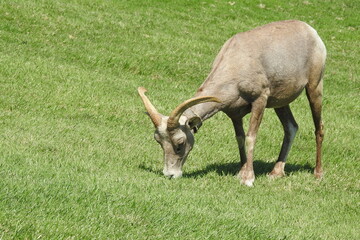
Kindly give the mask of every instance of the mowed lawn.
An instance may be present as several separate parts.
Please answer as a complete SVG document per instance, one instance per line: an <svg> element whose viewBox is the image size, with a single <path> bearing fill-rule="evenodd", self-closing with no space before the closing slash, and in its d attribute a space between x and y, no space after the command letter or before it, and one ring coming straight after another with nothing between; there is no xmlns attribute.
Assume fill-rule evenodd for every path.
<svg viewBox="0 0 360 240"><path fill-rule="evenodd" d="M360 2L356 0L227 1L219 0L190 1L54 0L2 0L0 7L0 239L286 239L360 239L360 233L360 106ZM160 112L166 115L181 102L191 97L209 73L212 62L223 43L234 34L276 20L297 19L307 22L316 29L327 47L328 56L324 81L324 121L326 134L323 149L323 164L325 175L321 181L315 179L312 173L315 162L315 141L313 124L305 93L290 105L300 127L286 165L286 177L271 181L266 175L272 168L280 150L283 134L281 125L273 110L266 110L255 149L255 169L256 179L254 188L243 187L235 176L239 168L239 157L232 123L222 112L207 121L195 136L196 144L185 165L183 178L171 180L162 176L162 150L153 139L153 126L136 91L138 86L147 87L149 97ZM245 118L246 130L250 117Z"/></svg>

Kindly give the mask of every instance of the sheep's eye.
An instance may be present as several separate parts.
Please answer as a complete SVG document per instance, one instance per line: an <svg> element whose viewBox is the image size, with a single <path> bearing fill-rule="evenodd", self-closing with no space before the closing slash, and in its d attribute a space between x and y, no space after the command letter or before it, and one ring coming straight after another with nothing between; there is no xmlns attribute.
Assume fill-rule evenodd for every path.
<svg viewBox="0 0 360 240"><path fill-rule="evenodd" d="M176 153L180 153L183 149L185 144L183 143L179 144L178 144L175 149Z"/></svg>
<svg viewBox="0 0 360 240"><path fill-rule="evenodd" d="M177 146L176 151L176 153L180 153L182 149L180 146Z"/></svg>

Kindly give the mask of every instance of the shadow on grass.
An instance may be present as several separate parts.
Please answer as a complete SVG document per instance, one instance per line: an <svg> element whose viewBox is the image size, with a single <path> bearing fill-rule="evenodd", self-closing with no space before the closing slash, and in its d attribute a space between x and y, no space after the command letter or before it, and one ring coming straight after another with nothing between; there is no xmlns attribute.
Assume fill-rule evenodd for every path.
<svg viewBox="0 0 360 240"><path fill-rule="evenodd" d="M183 177L188 178L196 178L204 176L211 172L216 172L220 176L236 175L240 169L240 162L232 162L234 163L210 164L204 169L188 173L184 172ZM262 160L254 160L254 166L255 176L259 176L268 174L273 168L276 162L266 162ZM290 174L296 172L312 172L313 168L308 164L303 165L287 163L285 166L285 173ZM139 168L146 171L153 173L157 175L163 175L162 171L153 169L140 164Z"/></svg>
<svg viewBox="0 0 360 240"><path fill-rule="evenodd" d="M216 172L219 176L235 175L239 172L240 168L240 163L234 162L233 163L217 164L213 164L209 165L204 169L197 171L189 173L184 173L183 177L200 177L205 175L211 172ZM260 160L256 160L254 163L254 168L255 176L267 175L273 168L276 162L267 162ZM302 165L287 163L285 166L285 172L288 174L295 172L312 172L313 168L308 164Z"/></svg>

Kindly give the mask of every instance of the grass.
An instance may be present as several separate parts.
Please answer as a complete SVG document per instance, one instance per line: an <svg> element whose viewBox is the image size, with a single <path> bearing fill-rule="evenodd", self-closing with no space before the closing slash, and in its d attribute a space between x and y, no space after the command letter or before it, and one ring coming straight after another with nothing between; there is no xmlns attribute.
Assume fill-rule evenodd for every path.
<svg viewBox="0 0 360 240"><path fill-rule="evenodd" d="M0 7L0 239L270 239L359 239L358 223L360 219L359 144L360 124L359 110L360 85L359 18L360 2L351 0L295 1L279 2L274 0L252 1L148 1L84 0L56 1L4 0ZM234 34L273 21L284 19L298 19L308 22L317 29L329 50L325 77L324 116L326 132L323 155L325 178L319 182L312 177L315 154L315 145L311 115L304 94L291 105L300 128L286 166L287 177L271 181L266 177L279 151L282 138L281 126L272 110L267 110L260 131L255 154L255 172L257 177L254 188L242 187L234 176L237 170L239 158L231 122L221 112L206 122L196 137L196 144L184 168L184 178L172 181L162 176L162 152L152 137L153 129L135 89L144 85L149 91L149 96L160 112L167 114L180 102L191 97L209 72L211 64L222 44Z"/></svg>

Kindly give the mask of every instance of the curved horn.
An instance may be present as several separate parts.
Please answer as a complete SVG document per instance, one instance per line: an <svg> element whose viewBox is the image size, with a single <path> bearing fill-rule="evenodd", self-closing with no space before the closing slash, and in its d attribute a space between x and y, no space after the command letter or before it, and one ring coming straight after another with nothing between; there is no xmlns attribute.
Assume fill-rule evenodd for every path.
<svg viewBox="0 0 360 240"><path fill-rule="evenodd" d="M210 102L216 102L220 103L220 100L217 98L208 96L205 96L201 97L197 97L189 99L182 103L174 109L170 115L168 120L167 123L167 128L168 130L172 130L178 127L179 125L179 120L184 111L189 108L193 106L201 103Z"/></svg>
<svg viewBox="0 0 360 240"><path fill-rule="evenodd" d="M149 115L152 121L155 126L156 127L160 125L162 119L161 116L156 109L152 104L145 94L147 91L144 87L138 87L138 92L142 100Z"/></svg>

